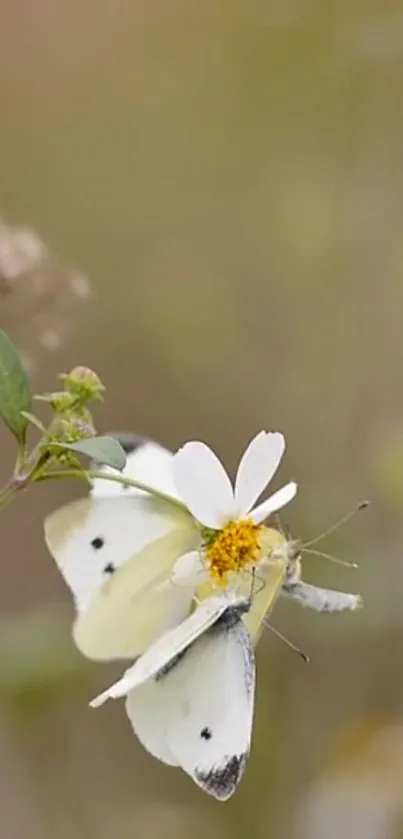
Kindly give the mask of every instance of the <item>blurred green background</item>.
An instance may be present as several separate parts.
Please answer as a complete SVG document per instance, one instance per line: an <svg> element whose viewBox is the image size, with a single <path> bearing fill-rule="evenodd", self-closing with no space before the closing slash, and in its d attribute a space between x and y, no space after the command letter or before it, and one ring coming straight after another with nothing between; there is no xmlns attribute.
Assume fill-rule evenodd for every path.
<svg viewBox="0 0 403 839"><path fill-rule="evenodd" d="M171 448L198 436L216 449L232 472L248 440L261 428L284 430L289 446L279 480L296 477L301 493L285 514L294 535L310 538L365 496L373 505L323 544L323 549L361 564L355 572L306 556L306 579L363 594L367 608L354 615L316 615L284 602L275 607L275 624L312 656L307 668L267 632L258 649L258 695L254 743L247 774L235 797L224 805L207 798L184 775L152 760L134 739L120 702L93 713L86 703L115 670L81 661L69 637L73 606L42 540L42 516L80 491L80 487L44 486L26 494L2 515L0 674L0 807L3 836L9 839L128 839L132 837L306 839L382 839L403 837L403 565L403 364L403 3L377 0L222 0L59 0L2 0L0 11L0 211L6 224L0 229L0 322L23 352L38 390L52 389L56 375L78 363L95 367L107 387L107 401L97 416L99 430L119 429L148 434ZM47 244L32 267L14 267L12 234L6 225L30 228ZM1 478L5 482L12 464L9 436L0 429Z"/></svg>

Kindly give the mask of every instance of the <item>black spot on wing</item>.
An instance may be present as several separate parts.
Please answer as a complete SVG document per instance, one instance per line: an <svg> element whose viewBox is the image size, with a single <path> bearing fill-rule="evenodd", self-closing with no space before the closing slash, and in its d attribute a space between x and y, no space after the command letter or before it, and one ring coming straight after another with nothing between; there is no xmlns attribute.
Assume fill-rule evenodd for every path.
<svg viewBox="0 0 403 839"><path fill-rule="evenodd" d="M91 545L95 550L99 550L103 547L105 542L104 541L103 537L99 536L91 540Z"/></svg>
<svg viewBox="0 0 403 839"><path fill-rule="evenodd" d="M114 574L116 570L115 565L114 567L113 563L108 563L104 568L103 570L105 574L110 575Z"/></svg>
<svg viewBox="0 0 403 839"><path fill-rule="evenodd" d="M209 740L213 737L212 732L208 727L204 727L201 731L200 734L201 738L202 738L208 741Z"/></svg>
<svg viewBox="0 0 403 839"><path fill-rule="evenodd" d="M226 800L234 793L241 779L244 772L248 756L248 754L245 754L229 757L226 763L220 768L214 768L208 772L201 772L196 769L195 774L195 779L206 792L220 800Z"/></svg>

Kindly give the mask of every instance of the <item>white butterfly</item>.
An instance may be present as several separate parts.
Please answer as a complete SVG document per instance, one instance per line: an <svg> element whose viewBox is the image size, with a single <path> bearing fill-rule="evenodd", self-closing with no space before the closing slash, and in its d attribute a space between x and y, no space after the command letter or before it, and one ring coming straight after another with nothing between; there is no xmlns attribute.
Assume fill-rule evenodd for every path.
<svg viewBox="0 0 403 839"><path fill-rule="evenodd" d="M205 791L220 800L226 800L233 794L243 775L250 749L254 708L255 668L253 643L241 617L250 609L250 600L228 592L205 599L188 618L149 647L120 680L91 703L94 708L111 698L126 696L126 710L132 726L140 741L151 754L165 763L182 768Z"/></svg>
<svg viewBox="0 0 403 839"><path fill-rule="evenodd" d="M170 503L108 480L96 479L90 496L66 505L49 515L45 521L45 541L73 595L77 613L73 631L76 644L83 654L94 659L134 658L164 631L182 620L188 613L194 586L185 580L168 582L178 557L197 547L199 537L188 515ZM123 475L147 482L157 489L177 498L168 466L173 455L155 443L125 436L119 438L129 455Z"/></svg>
<svg viewBox="0 0 403 839"><path fill-rule="evenodd" d="M78 613L73 633L79 649L91 659L139 658L119 682L94 702L127 694L126 709L134 729L146 749L165 763L180 766L211 794L225 801L234 791L243 773L250 746L255 675L253 651L268 615L280 594L317 610L354 609L359 604L358 596L316 588L301 581L300 542L286 539L279 531L266 528L267 558L259 567L252 609L248 610L251 580L250 571L238 580L239 595L212 596L211 583L200 585L197 593L202 602L187 618L194 593L194 569L178 565L178 558L198 548L199 532L190 525L189 516L170 503L106 480L96 479L90 497L65 506L48 517L45 526L47 544L73 594ZM125 474L176 497L171 470L173 454L156 444L126 437L122 441L129 453Z"/></svg>

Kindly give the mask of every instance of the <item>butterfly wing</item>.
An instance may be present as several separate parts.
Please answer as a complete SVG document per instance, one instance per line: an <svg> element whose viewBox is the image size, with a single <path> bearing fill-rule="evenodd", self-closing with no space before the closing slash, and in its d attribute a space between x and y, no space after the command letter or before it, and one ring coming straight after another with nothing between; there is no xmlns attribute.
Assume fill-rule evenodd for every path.
<svg viewBox="0 0 403 839"><path fill-rule="evenodd" d="M62 507L46 517L44 527L46 543L73 595L78 613L84 611L104 583L126 562L146 547L151 541L165 536L169 533L185 527L186 521L181 513L168 503L146 496L133 498L120 496L108 498L83 498Z"/></svg>
<svg viewBox="0 0 403 839"><path fill-rule="evenodd" d="M96 593L118 568L146 546L152 539L164 537L175 525L177 520L169 505L149 498L120 497L98 498L93 500L89 497L72 502L55 511L46 518L44 526L46 543L73 595L78 613L86 609Z"/></svg>
<svg viewBox="0 0 403 839"><path fill-rule="evenodd" d="M97 707L110 698L116 698L126 695L128 692L151 679L171 670L175 665L180 656L207 630L218 620L228 607L228 599L224 596L217 595L207 599L190 615L178 625L175 626L156 639L125 673L122 678L90 703L93 707Z"/></svg>
<svg viewBox="0 0 403 839"><path fill-rule="evenodd" d="M180 686L176 679L166 678L162 683L153 679L144 683L139 687L129 692L126 698L126 711L134 731L142 745L151 755L167 765L176 766L181 765L168 746L168 735L172 725L172 721L176 716L176 708L180 698Z"/></svg>
<svg viewBox="0 0 403 839"><path fill-rule="evenodd" d="M223 616L191 645L171 669L129 693L126 702L126 709L133 728L145 748L164 762L180 766L205 791L219 800L225 800L233 794L244 772L250 748L254 706L255 668L252 642L241 619L228 628Z"/></svg>
<svg viewBox="0 0 403 839"><path fill-rule="evenodd" d="M269 560L267 564L259 569L256 587L260 584L260 588L254 596L252 606L248 613L244 616L243 620L247 628L255 647L258 642L264 627L264 621L270 614L281 592L286 575L287 564L285 560L281 559L273 562ZM244 584L240 589L244 591Z"/></svg>
<svg viewBox="0 0 403 839"><path fill-rule="evenodd" d="M170 504L148 496L132 497L115 496L108 498L82 499L64 507L49 516L45 522L45 537L48 547L73 594L78 614L74 629L74 636L79 649L90 658L105 660L112 658L136 657L159 634L185 617L190 605L191 593L190 585L174 585L167 590L160 587L169 579L176 561L180 556L195 547L198 538L189 517Z"/></svg>
<svg viewBox="0 0 403 839"><path fill-rule="evenodd" d="M94 468L111 475L118 475L137 480L176 499L178 496L173 476L172 464L173 460L173 453L155 442L134 435L124 434L114 434L126 452L127 458L124 470L120 473L110 467L94 464ZM125 486L118 482L97 478L92 481L92 497L97 498L111 497L125 495L143 496L144 492L133 487Z"/></svg>
<svg viewBox="0 0 403 839"><path fill-rule="evenodd" d="M92 707L97 707L110 698L136 694L136 717L139 730L144 732L145 745L149 752L163 762L178 766L178 762L171 752L167 743L166 734L169 724L169 718L176 706L176 680L166 679L166 675L174 670L181 655L224 612L228 605L228 599L218 596L204 601L187 619L161 637L126 671L121 680L90 703ZM159 684L161 680L164 686L162 704Z"/></svg>
<svg viewBox="0 0 403 839"><path fill-rule="evenodd" d="M88 609L77 617L73 629L75 642L83 654L92 659L107 660L118 658L134 658L139 655L162 634L185 618L190 609L195 586L190 581L182 585L169 582L177 559L188 550L195 536L186 531L175 531L152 543L121 567L95 596Z"/></svg>

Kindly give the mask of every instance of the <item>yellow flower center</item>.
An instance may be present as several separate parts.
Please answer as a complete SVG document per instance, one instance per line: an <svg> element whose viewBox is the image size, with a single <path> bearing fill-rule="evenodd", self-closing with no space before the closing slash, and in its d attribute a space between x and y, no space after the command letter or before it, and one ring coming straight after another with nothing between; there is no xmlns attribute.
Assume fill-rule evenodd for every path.
<svg viewBox="0 0 403 839"><path fill-rule="evenodd" d="M230 521L222 531L212 533L208 540L205 550L205 554L209 571L214 581L219 584L226 584L228 575L232 572L238 573L248 565L256 562L260 559L261 553L260 537L264 528L260 525L256 525L250 518L239 521Z"/></svg>

